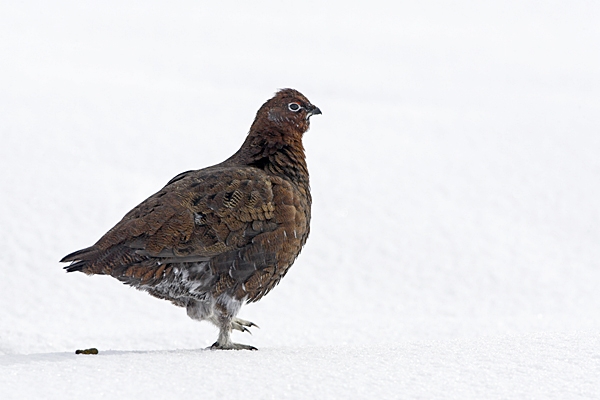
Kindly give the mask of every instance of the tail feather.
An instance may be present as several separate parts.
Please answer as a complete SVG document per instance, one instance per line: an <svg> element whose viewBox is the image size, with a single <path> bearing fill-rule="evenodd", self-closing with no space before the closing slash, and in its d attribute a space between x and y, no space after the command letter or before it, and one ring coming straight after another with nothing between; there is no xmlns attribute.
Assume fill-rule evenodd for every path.
<svg viewBox="0 0 600 400"><path fill-rule="evenodd" d="M63 267L67 272L72 272L79 271L83 272L84 268L87 266L88 262L87 260L82 260L80 261L74 262L67 266Z"/></svg>
<svg viewBox="0 0 600 400"><path fill-rule="evenodd" d="M108 249L102 249L96 246L92 246L87 248L74 252L64 257L60 262L71 262L71 264L63 268L68 272L80 271L89 274L111 275L117 277L122 274L124 269L141 264L150 257L137 254L135 250L127 246L114 246ZM156 261L152 260L150 264L155 265Z"/></svg>
<svg viewBox="0 0 600 400"><path fill-rule="evenodd" d="M63 268L68 272L72 272L79 271L87 273L90 273L90 268L98 258L101 252L102 251L95 246L91 246L74 252L62 258L59 262L71 262L71 264Z"/></svg>
<svg viewBox="0 0 600 400"><path fill-rule="evenodd" d="M90 255L95 253L99 250L94 246L90 246L92 247L85 248L74 252L67 255L60 260L60 262L68 262L82 260L86 258L86 255Z"/></svg>

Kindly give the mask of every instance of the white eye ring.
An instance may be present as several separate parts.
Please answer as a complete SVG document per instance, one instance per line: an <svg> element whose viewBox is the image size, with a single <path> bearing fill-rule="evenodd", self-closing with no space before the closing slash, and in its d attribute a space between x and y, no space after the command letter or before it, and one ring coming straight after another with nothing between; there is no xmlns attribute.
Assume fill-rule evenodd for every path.
<svg viewBox="0 0 600 400"><path fill-rule="evenodd" d="M293 112L298 112L302 107L297 103L293 102L288 104L288 109Z"/></svg>

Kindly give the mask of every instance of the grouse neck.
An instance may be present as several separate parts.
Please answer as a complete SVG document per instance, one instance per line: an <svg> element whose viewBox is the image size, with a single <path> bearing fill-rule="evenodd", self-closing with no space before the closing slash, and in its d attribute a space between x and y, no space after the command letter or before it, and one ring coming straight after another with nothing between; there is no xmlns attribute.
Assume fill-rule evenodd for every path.
<svg viewBox="0 0 600 400"><path fill-rule="evenodd" d="M301 142L293 146L285 145L262 160L263 166L262 168L272 174L286 177L308 190L309 178L304 149Z"/></svg>
<svg viewBox="0 0 600 400"><path fill-rule="evenodd" d="M305 189L309 189L309 178L304 149L301 137L294 137L297 135L285 135L280 132L272 131L257 133L251 132L248 136L238 152L224 163L231 164L239 164L253 166L265 170L267 173L287 178Z"/></svg>

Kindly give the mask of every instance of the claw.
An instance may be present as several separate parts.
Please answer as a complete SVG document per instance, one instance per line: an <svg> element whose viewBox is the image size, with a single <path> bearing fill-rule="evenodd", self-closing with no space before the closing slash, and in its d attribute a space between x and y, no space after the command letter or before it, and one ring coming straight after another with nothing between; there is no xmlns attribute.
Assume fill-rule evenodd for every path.
<svg viewBox="0 0 600 400"><path fill-rule="evenodd" d="M247 328L255 327L260 329L260 327L252 322L237 318L234 318L232 322L232 328L238 330L242 332L248 332L251 334L253 333Z"/></svg>
<svg viewBox="0 0 600 400"><path fill-rule="evenodd" d="M240 325L239 329L238 327L237 329L238 329L242 332L247 332L251 334L253 333L248 329L245 327Z"/></svg>
<svg viewBox="0 0 600 400"><path fill-rule="evenodd" d="M220 344L216 342L208 349L213 350L251 350L255 351L259 349L253 346L236 343L231 343L224 345Z"/></svg>

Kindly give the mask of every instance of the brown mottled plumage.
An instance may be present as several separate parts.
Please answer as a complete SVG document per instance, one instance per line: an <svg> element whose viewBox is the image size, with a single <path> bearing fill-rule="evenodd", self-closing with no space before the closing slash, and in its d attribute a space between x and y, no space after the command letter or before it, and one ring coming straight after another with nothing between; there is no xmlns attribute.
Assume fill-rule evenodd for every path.
<svg viewBox="0 0 600 400"><path fill-rule="evenodd" d="M192 319L211 321L220 328L219 338L212 348L225 349L256 349L251 346L233 343L230 338L231 329L246 331L253 323L235 317L242 303L257 301L274 287L286 273L300 252L308 237L311 208L309 178L302 141L303 134L308 130L310 116L322 113L295 89L283 89L261 107L241 148L227 160L214 166L177 175L165 187L133 209L94 245L68 255L60 261L72 262L65 270L113 276L124 283L185 308Z"/></svg>

